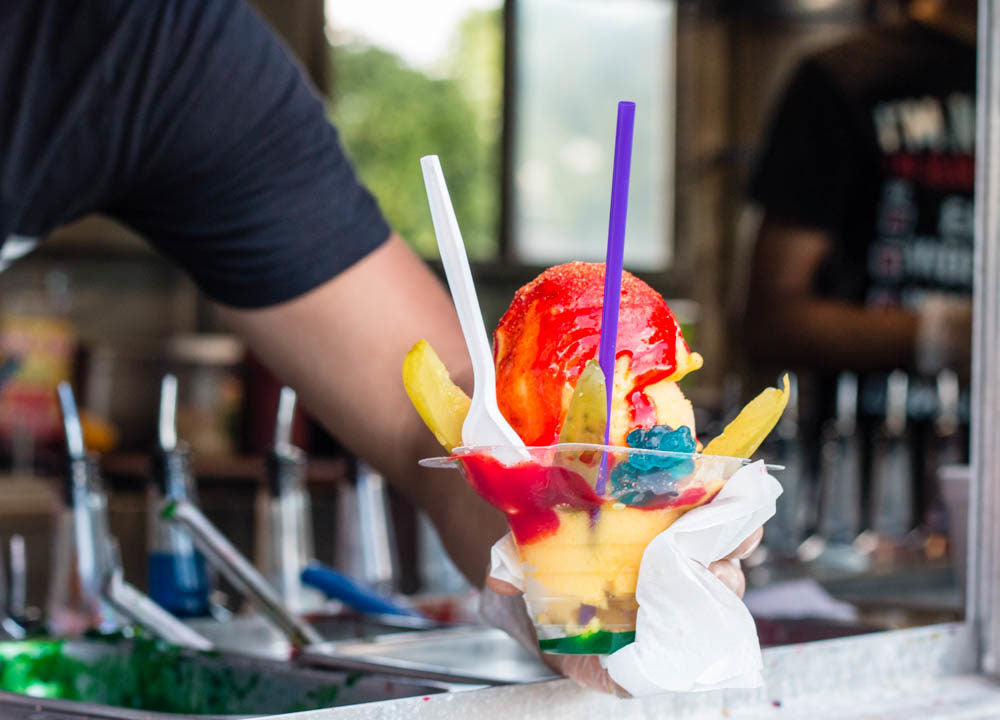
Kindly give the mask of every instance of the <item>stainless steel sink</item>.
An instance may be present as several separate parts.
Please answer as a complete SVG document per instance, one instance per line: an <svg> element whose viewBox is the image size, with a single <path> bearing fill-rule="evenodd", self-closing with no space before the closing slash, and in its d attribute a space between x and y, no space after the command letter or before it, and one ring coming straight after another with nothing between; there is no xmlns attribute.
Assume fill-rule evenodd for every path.
<svg viewBox="0 0 1000 720"><path fill-rule="evenodd" d="M187 620L187 624L213 643L216 648L245 655L278 659L286 659L291 652L291 646L285 635L263 616L258 615L236 616L224 622L208 619ZM395 619L378 616L367 616L345 612L341 613L309 616L309 622L326 641L365 640L410 629L406 624L406 618Z"/></svg>
<svg viewBox="0 0 1000 720"><path fill-rule="evenodd" d="M501 630L483 626L470 626L417 632L406 632L383 635L370 640L331 642L302 652L303 661L325 666L324 658L333 656L337 662L353 659L360 661L373 660L402 674L411 672L428 673L439 673L441 680L450 673L460 672L471 682L478 680L485 684L508 684L532 682L556 677L553 673L539 658Z"/></svg>
<svg viewBox="0 0 1000 720"><path fill-rule="evenodd" d="M313 624L329 642L309 648L297 654L300 663L326 668L349 667L365 671L371 662L382 666L384 672L401 676L420 675L444 682L488 685L530 682L553 677L553 673L537 657L520 646L518 642L500 630L482 625L464 625L416 631L404 631L373 618L360 618L344 615L313 620ZM286 639L264 619L258 616L236 618L224 624L205 620L190 624L221 649L236 654L276 659L287 658L292 651Z"/></svg>
<svg viewBox="0 0 1000 720"><path fill-rule="evenodd" d="M449 685L377 674L329 669L307 669L285 662L226 653L201 653L181 650L150 640L103 638L59 641L0 642L0 716L14 715L15 708L26 708L55 717L68 713L87 717L142 718L151 717L150 713L169 713L171 717L242 717L331 707L445 692Z"/></svg>

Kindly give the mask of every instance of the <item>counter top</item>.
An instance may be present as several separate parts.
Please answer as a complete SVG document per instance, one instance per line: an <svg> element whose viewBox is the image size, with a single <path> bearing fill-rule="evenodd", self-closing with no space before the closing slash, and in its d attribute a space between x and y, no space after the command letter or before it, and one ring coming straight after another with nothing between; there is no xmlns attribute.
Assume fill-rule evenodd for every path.
<svg viewBox="0 0 1000 720"><path fill-rule="evenodd" d="M759 689L663 695L649 698L625 700L584 690L567 680L553 681L391 701L298 714L294 720L372 720L385 717L448 720L455 718L516 718L526 720L562 718L577 720L645 720L649 718L720 718L754 720L761 718L899 718L951 718L960 710L962 718L1000 718L1000 687L975 673L968 661L973 640L969 626L957 622L881 634L875 649L869 639L847 638L766 649L763 654L765 687Z"/></svg>
<svg viewBox="0 0 1000 720"><path fill-rule="evenodd" d="M579 689L569 681L553 681L527 686L505 687L460 694L406 699L332 711L315 711L286 717L298 720L373 720L386 717L399 718L573 718L577 720L623 720L627 718L663 718L747 720L777 719L840 720L909 720L929 720L960 717L964 720L1000 718L1000 687L980 675L965 674L930 680L921 678L905 683L894 683L862 688L854 692L815 692L783 701L764 697L741 700L727 693L705 693L691 696L691 702L678 702L669 696L644 700L622 700Z"/></svg>

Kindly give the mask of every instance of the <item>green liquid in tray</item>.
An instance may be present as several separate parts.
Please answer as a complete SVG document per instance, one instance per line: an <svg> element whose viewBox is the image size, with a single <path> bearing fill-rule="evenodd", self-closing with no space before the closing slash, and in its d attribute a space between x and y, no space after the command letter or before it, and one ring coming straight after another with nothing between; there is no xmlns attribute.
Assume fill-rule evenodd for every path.
<svg viewBox="0 0 1000 720"><path fill-rule="evenodd" d="M272 681L262 672L240 672L213 661L213 653L202 653L205 662L194 662L182 651L158 640L139 637L128 639L128 653L115 653L84 659L71 654L72 641L41 639L0 643L0 690L43 698L84 701L126 708L182 714L244 714L259 711L262 704L270 705L268 712L287 712L333 706L341 690L356 681L357 677L348 677L346 682L334 682L298 694L281 687L280 679ZM123 638L113 635L87 638L92 642L115 647L125 644Z"/></svg>
<svg viewBox="0 0 1000 720"><path fill-rule="evenodd" d="M610 654L635 641L635 632L611 632L599 630L561 638L539 640L539 646L542 651L557 654Z"/></svg>

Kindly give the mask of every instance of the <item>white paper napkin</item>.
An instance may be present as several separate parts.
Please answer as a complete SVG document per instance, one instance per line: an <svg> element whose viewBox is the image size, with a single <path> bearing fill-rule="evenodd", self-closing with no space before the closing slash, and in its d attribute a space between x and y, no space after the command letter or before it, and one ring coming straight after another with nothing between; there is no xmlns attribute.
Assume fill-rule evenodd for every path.
<svg viewBox="0 0 1000 720"><path fill-rule="evenodd" d="M775 501L781 493L781 485L768 473L762 461L738 469L712 501L685 514L652 541L646 549L640 566L636 595L639 606L635 642L602 659L612 678L634 696L646 696L671 691L697 691L726 688L749 688L761 686L762 659L754 621L742 601L707 569L707 565L730 554L743 540L775 513ZM509 534L495 544L491 554L491 575L523 588L523 575L517 549Z"/></svg>

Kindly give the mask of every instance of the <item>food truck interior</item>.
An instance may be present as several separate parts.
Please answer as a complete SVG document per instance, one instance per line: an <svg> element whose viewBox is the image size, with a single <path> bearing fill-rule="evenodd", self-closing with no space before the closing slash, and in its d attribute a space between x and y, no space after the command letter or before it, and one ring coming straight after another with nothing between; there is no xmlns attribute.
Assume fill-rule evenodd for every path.
<svg viewBox="0 0 1000 720"><path fill-rule="evenodd" d="M783 492L758 548L742 564L749 607L763 648L817 647L834 638L883 638L880 652L907 653L894 631L945 627L962 647L927 651L950 659L994 641L971 639L970 618L992 629L989 575L983 576L982 523L998 461L980 438L997 430L986 345L997 332L978 311L998 285L989 212L979 208L1000 161L984 127L983 66L993 48L991 2L969 2L941 0L489 0L404 3L391 0L250 0L307 72L349 157L394 229L444 278L418 160L436 152L448 177L488 332L495 328L516 290L552 264L604 260L617 101L636 102L635 140L624 266L664 296L704 366L681 382L704 441L719 434L748 401L787 372L791 393L786 413L755 456L773 465ZM553 678L537 657L479 619L477 592L450 561L427 515L323 429L229 329L186 274L113 216L88 215L60 228L0 273L0 697L0 714L29 711L16 697L45 697L52 718L86 707L91 717L126 717L129 710L198 714L267 714L441 694ZM195 556L196 597L174 596L171 552ZM312 561L331 574L332 598L298 575ZM177 526L160 515L164 497L181 497L192 516ZM78 612L91 580L103 598L96 616ZM156 636L190 647L204 641L223 653L210 657L160 644ZM60 678L35 679L40 657L60 667ZM283 660L296 637L311 640L295 664ZM983 668L980 658L956 660L955 673ZM570 706L570 683L553 691ZM243 571L241 555L268 582ZM94 481L74 497L80 476Z"/></svg>

